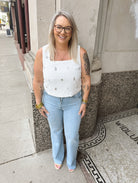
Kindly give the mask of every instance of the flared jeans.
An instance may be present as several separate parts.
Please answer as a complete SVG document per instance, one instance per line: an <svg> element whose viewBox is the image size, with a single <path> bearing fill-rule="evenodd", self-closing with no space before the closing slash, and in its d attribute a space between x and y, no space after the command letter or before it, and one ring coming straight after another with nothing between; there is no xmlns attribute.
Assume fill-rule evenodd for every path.
<svg viewBox="0 0 138 183"><path fill-rule="evenodd" d="M50 128L52 145L52 149L53 159L56 164L62 164L64 159L64 151L65 153L64 147L63 128L64 130L65 138L66 142L67 160L67 165L69 169L75 169L76 165L77 151L79 143L79 131L81 119L81 115L78 114L81 104L82 100L81 91L71 97L63 97L65 98L55 97L50 95L46 92L44 90L43 95L43 100L42 100L46 109L47 109L49 113L47 116L48 121Z"/></svg>

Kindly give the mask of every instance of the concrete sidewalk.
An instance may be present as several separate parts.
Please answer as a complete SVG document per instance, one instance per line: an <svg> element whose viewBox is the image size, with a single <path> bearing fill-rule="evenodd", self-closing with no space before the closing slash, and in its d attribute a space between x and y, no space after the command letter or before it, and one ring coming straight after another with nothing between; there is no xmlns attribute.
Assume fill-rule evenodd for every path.
<svg viewBox="0 0 138 183"><path fill-rule="evenodd" d="M65 183L85 183L87 182L78 164L75 173L69 173L65 163L60 171L55 170L53 163L51 149L40 153L36 153L34 144L33 139L33 135L31 129L32 111L32 107L31 94L26 81L25 77L24 72L20 63L14 41L13 37L6 37L6 31L1 29L0 34L0 102L1 100L0 109L0 182L3 183L58 183L56 182Z"/></svg>

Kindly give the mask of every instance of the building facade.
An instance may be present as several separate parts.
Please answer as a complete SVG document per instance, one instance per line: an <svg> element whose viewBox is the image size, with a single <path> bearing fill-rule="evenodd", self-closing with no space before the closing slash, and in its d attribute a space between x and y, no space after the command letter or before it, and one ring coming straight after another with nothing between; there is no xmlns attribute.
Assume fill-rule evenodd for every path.
<svg viewBox="0 0 138 183"><path fill-rule="evenodd" d="M78 32L79 44L87 50L89 56L91 67L91 91L86 115L81 124L80 133L80 139L83 139L92 136L93 132L98 121L109 120L113 119L113 117L124 111L129 111L128 115L138 107L138 30L138 0L90 0L84 1L76 0L72 1L68 0L23 0L17 0L12 3L12 16L14 20L14 33L15 39L19 45L18 49L22 58L22 63L32 94L32 103L33 107L34 123L32 126L35 130L35 139L37 152L45 149L51 147L49 127L47 122L38 112L35 108L35 101L32 87L33 71L33 64L37 50L48 42L48 31L50 22L54 13L61 9L66 10L72 14L78 27Z"/></svg>

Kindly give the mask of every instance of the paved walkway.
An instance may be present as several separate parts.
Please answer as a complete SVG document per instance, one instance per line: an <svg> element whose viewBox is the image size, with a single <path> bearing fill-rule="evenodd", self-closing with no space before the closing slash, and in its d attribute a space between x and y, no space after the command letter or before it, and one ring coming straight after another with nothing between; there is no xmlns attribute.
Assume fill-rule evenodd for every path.
<svg viewBox="0 0 138 183"><path fill-rule="evenodd" d="M85 156L83 162L88 172L87 176L92 175L96 183L138 183L138 127L138 109L134 109L117 114L112 117L112 120L104 122L98 124L94 136L90 138L85 140L85 143L80 141L79 149L84 151ZM128 117L125 116L128 115Z"/></svg>
<svg viewBox="0 0 138 183"><path fill-rule="evenodd" d="M40 153L36 153L33 140L32 126L31 122L32 118L31 95L26 81L25 76L20 63L14 41L13 37L6 37L6 31L1 29L0 34L0 102L1 100L0 107L0 182L3 183L67 183L86 183L86 180L79 166L79 165L74 173L69 173L65 163L60 171L55 170L53 163L51 149Z"/></svg>

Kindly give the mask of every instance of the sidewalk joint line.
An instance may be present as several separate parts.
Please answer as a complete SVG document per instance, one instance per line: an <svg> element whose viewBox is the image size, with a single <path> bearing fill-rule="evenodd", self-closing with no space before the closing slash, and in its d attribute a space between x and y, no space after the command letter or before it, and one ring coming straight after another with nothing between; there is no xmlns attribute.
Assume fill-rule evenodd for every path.
<svg viewBox="0 0 138 183"><path fill-rule="evenodd" d="M3 163L0 163L0 166L14 161L25 158L32 156L38 153L35 153L37 152L34 153L21 157L11 160L8 161Z"/></svg>

